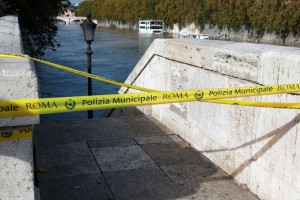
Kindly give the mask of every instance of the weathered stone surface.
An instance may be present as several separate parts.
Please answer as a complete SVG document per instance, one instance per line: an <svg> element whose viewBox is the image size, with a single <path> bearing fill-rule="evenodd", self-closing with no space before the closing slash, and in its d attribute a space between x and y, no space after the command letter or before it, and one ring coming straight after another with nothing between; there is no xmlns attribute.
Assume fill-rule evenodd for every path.
<svg viewBox="0 0 300 200"><path fill-rule="evenodd" d="M90 148L93 149L107 147L125 146L129 146L136 145L137 143L133 138L127 137L124 137L120 138L114 138L102 140L92 141L88 143Z"/></svg>
<svg viewBox="0 0 300 200"><path fill-rule="evenodd" d="M199 165L174 165L172 166L162 166L163 171L167 174L181 191L190 199L202 199L225 200L239 199L242 200L246 199L249 200L258 200L258 198L240 186L235 182L227 175L222 171L214 166L206 167ZM230 192L228 192L228 188L230 188Z"/></svg>
<svg viewBox="0 0 300 200"><path fill-rule="evenodd" d="M116 147L98 148L93 148L91 149L96 160L100 167L103 172L111 171L124 170L132 169L145 168L151 168L156 167L155 163L151 160L149 156L137 145L132 145L134 146L120 146Z"/></svg>
<svg viewBox="0 0 300 200"><path fill-rule="evenodd" d="M132 119L128 122L130 125L133 131L134 136L140 137L144 137L158 135L163 135L165 134L165 130L162 129L158 126L152 121L144 117L138 117Z"/></svg>
<svg viewBox="0 0 300 200"><path fill-rule="evenodd" d="M33 166L33 159L32 138L27 138L29 139L1 142L0 147L0 199L11 200L25 199L28 200L34 199ZM10 100L32 98L38 97L38 81L33 63L27 59L0 58L0 100ZM20 30L17 16L8 15L0 17L0 53L4 53L23 54L23 49ZM0 118L0 130L9 129L18 129L18 126L24 127L25 126L39 123L39 116L32 116L30 117L22 117Z"/></svg>
<svg viewBox="0 0 300 200"><path fill-rule="evenodd" d="M192 148L187 144L184 142L174 142L172 143L168 143L150 144L146 144L140 145L143 149L154 161L156 163L160 166L177 165L196 164L200 164L204 166L211 166L211 164L209 160L208 160L198 152Z"/></svg>
<svg viewBox="0 0 300 200"><path fill-rule="evenodd" d="M41 180L39 184L41 192L40 196L41 200L86 200L99 199L112 200L114 199L106 182L102 175L98 173L96 174L92 174L67 177L58 178L42 181Z"/></svg>
<svg viewBox="0 0 300 200"><path fill-rule="evenodd" d="M43 122L44 126L36 126L35 130L39 133L39 135L35 134L33 137L33 141L35 145L47 145L54 144L67 143L87 141L93 141L109 139L118 138L127 138L128 134L132 134L131 128L125 118L119 121L113 120L109 120L105 118L101 120L79 120L75 123L70 126L70 124L64 121L52 122Z"/></svg>
<svg viewBox="0 0 300 200"><path fill-rule="evenodd" d="M300 166L299 145L294 145L299 143L299 114L297 110L291 109L260 108L215 104L202 102L191 102L137 107L146 114L152 116L169 128L174 134L178 135L206 156L227 173L232 175L239 183L246 184L249 189L261 198L271 200L291 199L298 200L300 196L300 173L295 166ZM162 91L166 91L214 88L230 88L261 85L290 84L299 82L300 66L300 53L299 48L258 44L228 42L222 41L187 39L157 39L152 44L126 80L126 84L132 84ZM291 94L283 94L279 95L271 95L243 98L250 101L277 102L299 102L299 95ZM132 92L126 88L121 88L120 93ZM299 85L294 85L297 89ZM210 94L216 96L219 94Z"/></svg>
<svg viewBox="0 0 300 200"><path fill-rule="evenodd" d="M33 183L34 179L33 168L33 156L32 142L31 138L22 140L1 142L0 145L0 199L7 200L13 200L34 199L34 187Z"/></svg>
<svg viewBox="0 0 300 200"><path fill-rule="evenodd" d="M94 158L87 144L83 142L79 143L80 142L76 143L62 144L43 146L36 146L36 158L37 176L39 180L51 179L56 178L75 176L79 175L101 173L97 165L94 160Z"/></svg>
<svg viewBox="0 0 300 200"><path fill-rule="evenodd" d="M1 58L0 61L0 78L1 82L0 93L0 100L20 99L31 98L38 98L38 82L36 73L35 68L33 62L28 59L23 59ZM0 25L1 29L0 34L0 53L4 53L23 54L23 48L21 38L21 33L19 27L17 16L10 16L6 16L0 17ZM35 124L39 123L39 116L32 116L30 117L23 117L1 118L0 121L0 127L11 126L15 126Z"/></svg>
<svg viewBox="0 0 300 200"><path fill-rule="evenodd" d="M184 196L181 192L169 178L158 168L154 168L150 169L140 169L120 171L112 172L108 172L104 173L105 178L106 178L111 189L116 199L143 199L147 200L154 199L173 199Z"/></svg>
<svg viewBox="0 0 300 200"><path fill-rule="evenodd" d="M245 199L252 197L251 193L243 188L236 186L235 182L226 175L204 157L175 135L170 135L169 131L165 133L157 130L167 130L167 128L155 121L148 119L145 115L121 118L116 118L85 120L73 121L65 121L60 129L52 129L51 124L43 123L34 131L37 179L41 195L41 200L56 199L66 200L71 199L114 199L118 200L129 199L187 199L220 199L228 197L235 197ZM108 128L115 123L125 125L124 132L128 136L117 138ZM104 131L110 132L114 136L101 139L92 134L84 134L93 130L99 130L100 136L103 125L107 127ZM81 142L70 142L74 132L69 130L71 126L76 124L77 134L86 136L79 138ZM59 140L51 140L51 144L46 144L46 138L50 138L57 131L66 135ZM145 137L137 137L134 131L142 121L147 134L143 134L143 130L139 130L139 135L149 135ZM47 137L39 132L47 129L52 130ZM63 122L52 122L54 128ZM112 128L112 130L119 132L124 129L119 125L119 130ZM149 128L157 131L150 134ZM144 143L139 145L137 142ZM38 137L45 138L42 140Z"/></svg>
<svg viewBox="0 0 300 200"><path fill-rule="evenodd" d="M175 135L168 135L164 136L160 136L144 137L137 137L133 138L137 141L138 144L146 144L157 143L161 143L178 142L183 141L182 139Z"/></svg>

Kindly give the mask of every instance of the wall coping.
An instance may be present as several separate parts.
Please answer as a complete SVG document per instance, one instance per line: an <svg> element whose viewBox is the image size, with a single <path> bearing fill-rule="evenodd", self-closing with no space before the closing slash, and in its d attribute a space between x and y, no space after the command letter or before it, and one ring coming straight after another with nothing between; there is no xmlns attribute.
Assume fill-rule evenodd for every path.
<svg viewBox="0 0 300 200"><path fill-rule="evenodd" d="M22 58L18 59L4 58L0 58L0 77L1 81L0 94L0 100L20 99L33 98L38 98L39 94L38 87L38 80L37 75L35 69L34 63L28 59ZM24 54L21 34L18 22L18 16L8 15L6 16L0 17L0 44L0 53ZM39 124L39 116L31 116L29 117L20 117L4 118L0 118L0 127L25 126L23 125Z"/></svg>

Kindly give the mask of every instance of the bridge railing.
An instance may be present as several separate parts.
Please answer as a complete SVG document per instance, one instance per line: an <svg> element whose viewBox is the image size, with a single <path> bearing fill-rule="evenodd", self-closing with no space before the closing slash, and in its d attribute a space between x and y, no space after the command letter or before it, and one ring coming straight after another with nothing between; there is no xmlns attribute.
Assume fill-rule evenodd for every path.
<svg viewBox="0 0 300 200"><path fill-rule="evenodd" d="M63 21L67 24L66 25L72 24L70 23L77 21L83 22L82 21L86 20L86 17L69 16L57 16L55 19L62 21Z"/></svg>

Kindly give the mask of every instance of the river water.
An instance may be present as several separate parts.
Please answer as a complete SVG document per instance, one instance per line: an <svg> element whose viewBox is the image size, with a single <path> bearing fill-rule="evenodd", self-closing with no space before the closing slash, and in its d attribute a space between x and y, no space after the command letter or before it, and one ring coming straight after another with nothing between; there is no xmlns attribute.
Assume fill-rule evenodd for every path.
<svg viewBox="0 0 300 200"><path fill-rule="evenodd" d="M134 67L155 38L171 37L167 35L142 35L135 31L131 30L102 28L96 30L94 41L92 43L92 50L94 53L92 56L92 73L98 75L121 82L124 82ZM56 38L60 42L61 46L55 49L57 51L46 50L45 55L39 58L52 62L83 71L87 72L87 57L85 53L87 45L83 39L82 31L78 22L67 26L63 24L58 24L59 29ZM36 62L36 68L39 79L39 84L41 93L41 97L45 98L50 97L78 96L87 95L87 78L83 77L45 65ZM46 115L41 116L41 121L50 120L60 120L83 119L87 119L87 112L75 112L71 113L65 113ZM113 94L117 93L120 87L93 80L93 94L97 95L102 94ZM94 112L94 118L99 117L103 114L103 110L98 110Z"/></svg>

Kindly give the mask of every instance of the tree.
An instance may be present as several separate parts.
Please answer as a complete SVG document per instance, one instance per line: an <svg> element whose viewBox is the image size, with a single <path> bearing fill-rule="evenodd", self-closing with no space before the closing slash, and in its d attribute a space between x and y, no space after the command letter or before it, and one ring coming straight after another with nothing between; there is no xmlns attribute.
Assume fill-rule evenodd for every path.
<svg viewBox="0 0 300 200"><path fill-rule="evenodd" d="M282 5L279 5L278 10L275 17L274 16L273 27L273 31L279 35L280 35L283 40L283 44L284 43L287 36L291 33L295 35L299 35L300 27L299 22L300 24L300 13L299 9L300 3L298 0L292 0L294 1L284 2L280 4Z"/></svg>
<svg viewBox="0 0 300 200"><path fill-rule="evenodd" d="M144 1L145 3L143 10L144 10L145 16L142 16L142 17L150 19L155 18L156 18L155 6L157 4L157 0L148 0Z"/></svg>
<svg viewBox="0 0 300 200"><path fill-rule="evenodd" d="M33 43L29 49L31 54L36 55L43 55L45 48L51 48L54 50L57 45L60 45L54 38L57 32L57 28L54 23L54 18L66 9L70 4L69 0L15 0L7 0L10 5L11 9L15 11L18 15L21 29L22 33L26 38L30 38Z"/></svg>
<svg viewBox="0 0 300 200"><path fill-rule="evenodd" d="M80 3L77 10L76 11L76 16L85 16L89 14L92 14L93 2L92 0L87 0L89 1L84 1Z"/></svg>
<svg viewBox="0 0 300 200"><path fill-rule="evenodd" d="M243 26L250 30L254 30L259 38L267 31L276 33L285 39L290 32L296 35L300 35L300 0L175 0L93 0L89 0L93 2L92 9L93 17L102 20L115 20L128 23L137 21L139 17L151 19L163 19L166 25L172 25L177 22L180 26L189 23L194 23L201 26L208 25L237 29Z"/></svg>
<svg viewBox="0 0 300 200"><path fill-rule="evenodd" d="M292 32L295 36L299 36L300 34L300 1L298 0L290 0L290 1L285 3L286 14L287 13L288 13L287 17L288 21L288 25L290 32Z"/></svg>
<svg viewBox="0 0 300 200"><path fill-rule="evenodd" d="M235 8L236 24L239 26L245 26L246 28L250 28L251 24L250 25L249 17L247 13L247 9L251 8L251 7L253 4L253 0L236 0L235 5L236 10Z"/></svg>
<svg viewBox="0 0 300 200"><path fill-rule="evenodd" d="M251 26L254 30L258 36L258 37L262 36L265 30L265 26L264 24L265 22L264 13L262 12L263 8L263 2L259 1L257 1L249 8L247 13L249 17L249 19Z"/></svg>

